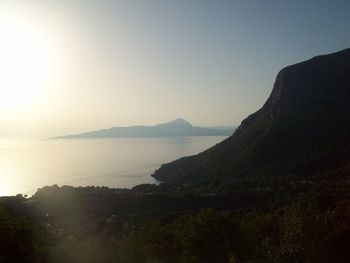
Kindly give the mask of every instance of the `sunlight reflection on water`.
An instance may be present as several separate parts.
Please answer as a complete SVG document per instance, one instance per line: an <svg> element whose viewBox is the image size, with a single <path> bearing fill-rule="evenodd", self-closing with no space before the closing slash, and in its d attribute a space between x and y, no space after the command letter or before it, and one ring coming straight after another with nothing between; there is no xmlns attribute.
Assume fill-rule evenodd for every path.
<svg viewBox="0 0 350 263"><path fill-rule="evenodd" d="M210 147L226 138L221 136L212 136L210 137L175 137L153 138L128 138L81 140L54 140L32 141L20 141L0 140L0 195L29 194L34 193L37 188L53 184L79 186L90 186L88 185L128 188L141 183L155 183L155 180L149 175L163 163L171 161L183 156L193 155Z"/></svg>

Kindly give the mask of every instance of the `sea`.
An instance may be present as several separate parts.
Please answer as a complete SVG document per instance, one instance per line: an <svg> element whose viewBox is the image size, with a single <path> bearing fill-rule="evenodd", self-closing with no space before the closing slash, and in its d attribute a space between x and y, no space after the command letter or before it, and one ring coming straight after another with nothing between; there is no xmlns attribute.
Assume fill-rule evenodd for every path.
<svg viewBox="0 0 350 263"><path fill-rule="evenodd" d="M65 185L76 186L104 186L116 188L130 188L136 185L146 183L159 183L150 175L163 164L177 159L181 157L193 155L205 150L224 140L226 136L197 136L195 137L173 137L139 138L95 139L37 140L0 140L0 196L21 194L31 196L39 188L56 184L60 186Z"/></svg>

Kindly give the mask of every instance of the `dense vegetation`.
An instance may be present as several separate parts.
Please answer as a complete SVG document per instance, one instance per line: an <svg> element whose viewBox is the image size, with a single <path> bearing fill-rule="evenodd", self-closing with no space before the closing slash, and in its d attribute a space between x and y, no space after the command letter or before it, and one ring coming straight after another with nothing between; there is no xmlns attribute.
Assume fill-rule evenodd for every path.
<svg viewBox="0 0 350 263"><path fill-rule="evenodd" d="M1 203L1 258L0 262L50 262L55 263L66 262L123 262L128 263L185 262L274 262L279 263L322 262L348 262L350 255L350 198L327 196L328 202L321 198L290 200L287 204L271 209L258 203L256 207L247 211L232 208L224 209L203 209L185 208L173 210L174 200L164 199L165 204L154 203L148 207L150 214L143 210L125 210L124 213L113 214L117 211L103 209L105 199L114 200L106 205L120 209L119 197L124 194L125 204L135 205L133 201L134 195L141 196L126 190L119 190L104 188L78 188L53 186L42 189L33 197L29 199L18 197L3 199ZM148 199L149 194L139 197Z"/></svg>
<svg viewBox="0 0 350 263"><path fill-rule="evenodd" d="M35 225L29 220L27 216L22 215L15 212L16 209L22 200L15 198L8 198L5 200L1 200L0 205L0 263L10 263L43 262L47 262L47 241L42 231L41 226Z"/></svg>
<svg viewBox="0 0 350 263"><path fill-rule="evenodd" d="M192 214L183 216L170 224L163 224L156 222L148 225L137 234L136 239L140 253L145 256L139 260L147 258L146 262L284 262L348 262L350 238L349 219L346 215L341 213L342 208L338 208L332 211L321 212L311 205L294 204L271 213L261 214L252 213L246 216L241 216L228 212L215 212L211 210L205 210Z"/></svg>

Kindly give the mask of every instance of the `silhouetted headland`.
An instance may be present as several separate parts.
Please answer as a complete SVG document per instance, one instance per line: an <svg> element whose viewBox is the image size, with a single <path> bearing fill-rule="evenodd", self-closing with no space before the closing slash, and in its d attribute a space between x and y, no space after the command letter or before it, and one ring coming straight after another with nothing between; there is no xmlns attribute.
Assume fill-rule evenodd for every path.
<svg viewBox="0 0 350 263"><path fill-rule="evenodd" d="M153 176L157 179L164 182L179 183L206 183L227 188L234 186L243 185L255 187L258 185L279 182L287 184L287 177L289 184L293 180L321 181L333 174L332 180L347 179L349 173L350 143L350 48L334 53L315 57L309 60L282 69L278 74L271 94L262 108L245 119L237 129L233 135L222 142L197 155L183 158L162 166Z"/></svg>
<svg viewBox="0 0 350 263"><path fill-rule="evenodd" d="M114 127L107 129L103 129L95 131L69 135L55 137L51 139L62 139L95 138L111 138L134 137L160 137L183 136L230 136L234 131L235 127L225 127L209 128L197 127L193 126L187 121L181 118L179 118L172 121L165 123L159 124L152 126L140 126L118 127Z"/></svg>

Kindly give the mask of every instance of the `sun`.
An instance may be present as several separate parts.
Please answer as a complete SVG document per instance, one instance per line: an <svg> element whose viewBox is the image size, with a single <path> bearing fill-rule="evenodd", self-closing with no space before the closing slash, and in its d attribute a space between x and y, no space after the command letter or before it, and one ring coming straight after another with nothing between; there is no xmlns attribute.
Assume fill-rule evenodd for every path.
<svg viewBox="0 0 350 263"><path fill-rule="evenodd" d="M44 92L50 73L51 56L50 51L50 47L48 42L43 34L29 22L15 15L0 14L0 110L4 113L14 112L28 108L36 102Z"/></svg>

